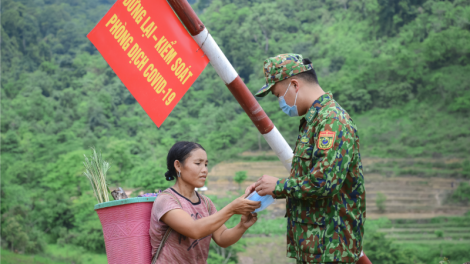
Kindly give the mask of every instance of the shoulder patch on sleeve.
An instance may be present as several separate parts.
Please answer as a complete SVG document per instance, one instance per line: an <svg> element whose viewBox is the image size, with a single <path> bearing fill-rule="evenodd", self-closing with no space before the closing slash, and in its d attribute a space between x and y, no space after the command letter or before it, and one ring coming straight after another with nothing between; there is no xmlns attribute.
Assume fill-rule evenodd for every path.
<svg viewBox="0 0 470 264"><path fill-rule="evenodd" d="M331 149L333 147L335 139L336 133L331 131L321 131L319 135L319 137L317 145L318 149L325 150Z"/></svg>
<svg viewBox="0 0 470 264"><path fill-rule="evenodd" d="M305 135L301 137L300 142L303 144L305 144L309 142L309 137Z"/></svg>

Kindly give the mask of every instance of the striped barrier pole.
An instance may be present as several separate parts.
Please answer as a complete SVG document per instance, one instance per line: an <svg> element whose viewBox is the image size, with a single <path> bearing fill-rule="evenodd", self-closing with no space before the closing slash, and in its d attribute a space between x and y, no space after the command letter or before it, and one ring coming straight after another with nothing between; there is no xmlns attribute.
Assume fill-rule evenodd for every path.
<svg viewBox="0 0 470 264"><path fill-rule="evenodd" d="M219 76L223 81L262 135L278 157L288 172L290 172L292 159L293 155L293 151L281 134L264 111L219 47L190 5L186 0L167 0L184 25L207 57ZM357 263L362 264L372 264L365 254L361 253L361 257Z"/></svg>
<svg viewBox="0 0 470 264"><path fill-rule="evenodd" d="M187 1L185 0L167 0L179 17L201 49L209 59L211 64L225 83L228 88L247 114L263 136L269 145L277 155L288 172L291 170L291 163L293 155L293 151L286 141L275 126L249 90L219 47Z"/></svg>

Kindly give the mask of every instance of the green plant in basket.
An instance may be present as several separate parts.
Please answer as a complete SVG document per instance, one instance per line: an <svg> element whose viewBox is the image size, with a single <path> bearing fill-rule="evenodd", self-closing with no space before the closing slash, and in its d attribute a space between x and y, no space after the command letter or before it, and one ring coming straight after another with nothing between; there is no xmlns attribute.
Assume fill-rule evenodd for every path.
<svg viewBox="0 0 470 264"><path fill-rule="evenodd" d="M95 148L92 148L93 152L89 158L84 154L85 160L83 163L85 167L85 175L89 180L91 184L95 196L99 203L107 202L110 200L108 195L110 192L106 182L106 173L110 167L109 163L103 160L101 153L96 152Z"/></svg>
<svg viewBox="0 0 470 264"><path fill-rule="evenodd" d="M443 260L438 263L440 264L450 264L450 260L449 262L448 258L444 257L444 259Z"/></svg>

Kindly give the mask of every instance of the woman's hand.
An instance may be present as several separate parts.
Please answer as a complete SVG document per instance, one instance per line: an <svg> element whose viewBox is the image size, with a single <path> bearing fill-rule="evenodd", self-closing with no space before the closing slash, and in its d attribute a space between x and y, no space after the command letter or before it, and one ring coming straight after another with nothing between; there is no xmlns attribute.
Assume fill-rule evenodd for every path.
<svg viewBox="0 0 470 264"><path fill-rule="evenodd" d="M245 193L245 194L249 194L248 195L252 193L254 191L255 191L256 186L256 182L252 184L246 188Z"/></svg>
<svg viewBox="0 0 470 264"><path fill-rule="evenodd" d="M245 215L250 214L254 211L261 206L261 202L249 201L251 200L245 199L248 195L249 194L245 194L240 197L236 199L229 204L230 208L230 211L234 214L238 214Z"/></svg>
<svg viewBox="0 0 470 264"><path fill-rule="evenodd" d="M241 217L240 224L244 229L248 229L250 227L255 223L256 223L257 219L257 213L249 213L251 214L242 215Z"/></svg>

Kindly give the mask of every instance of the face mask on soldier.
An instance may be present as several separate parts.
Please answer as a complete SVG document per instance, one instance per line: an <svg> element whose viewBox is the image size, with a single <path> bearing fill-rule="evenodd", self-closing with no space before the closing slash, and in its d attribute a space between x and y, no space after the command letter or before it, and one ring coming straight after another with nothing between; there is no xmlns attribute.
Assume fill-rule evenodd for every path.
<svg viewBox="0 0 470 264"><path fill-rule="evenodd" d="M298 93L296 93L295 101L293 106L289 106L286 102L284 98L285 94L286 95L291 83L289 83L288 87L284 95L279 97L279 103L281 110L291 117L299 116L298 115L297 107L296 105L296 101Z"/></svg>

